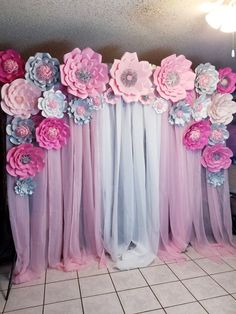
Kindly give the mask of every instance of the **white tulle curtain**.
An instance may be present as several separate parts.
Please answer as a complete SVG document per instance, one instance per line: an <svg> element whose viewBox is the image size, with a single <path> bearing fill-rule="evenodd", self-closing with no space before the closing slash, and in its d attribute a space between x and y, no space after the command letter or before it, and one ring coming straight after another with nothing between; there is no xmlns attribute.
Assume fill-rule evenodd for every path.
<svg viewBox="0 0 236 314"><path fill-rule="evenodd" d="M121 100L115 105L104 104L103 110L101 110L101 133L102 143L101 147L102 179L103 236L105 250L110 253L112 259L116 261L119 268L129 268L129 262L133 267L151 262L157 253L159 241L159 166L160 157L161 121L161 116L156 114L151 106L144 106L139 103L126 104ZM128 258L127 251L132 253L132 261Z"/></svg>

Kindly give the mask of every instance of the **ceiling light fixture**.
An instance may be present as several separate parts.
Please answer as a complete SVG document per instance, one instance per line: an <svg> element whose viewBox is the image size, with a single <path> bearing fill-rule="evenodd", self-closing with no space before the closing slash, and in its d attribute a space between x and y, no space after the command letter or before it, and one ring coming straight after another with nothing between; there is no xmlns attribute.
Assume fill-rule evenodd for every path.
<svg viewBox="0 0 236 314"><path fill-rule="evenodd" d="M234 42L234 34L236 31L236 0L227 1L219 0L220 1L206 3L205 8L206 8L208 13L207 14L205 18L207 23L214 29L218 29L223 32L228 33L232 33L232 46L233 44L231 55L233 57L235 57Z"/></svg>

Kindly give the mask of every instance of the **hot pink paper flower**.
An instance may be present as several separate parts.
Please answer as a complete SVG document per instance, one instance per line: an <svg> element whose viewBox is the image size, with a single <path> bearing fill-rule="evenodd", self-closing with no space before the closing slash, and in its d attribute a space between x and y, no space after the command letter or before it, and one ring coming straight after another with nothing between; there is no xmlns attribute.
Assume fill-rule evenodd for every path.
<svg viewBox="0 0 236 314"><path fill-rule="evenodd" d="M191 124L188 129L184 132L183 142L187 149L192 150L200 150L204 148L208 143L208 138L211 132L211 129L210 124L208 120L202 120L202 121Z"/></svg>
<svg viewBox="0 0 236 314"><path fill-rule="evenodd" d="M72 51L64 55L64 64L60 65L61 81L63 85L67 86L67 91L71 94L80 98L84 99L88 97L95 97L99 93L105 91L106 87L106 83L108 83L108 67L105 63L101 63L102 59L101 55L95 52L91 48L87 48L81 51L79 48L76 48Z"/></svg>
<svg viewBox="0 0 236 314"><path fill-rule="evenodd" d="M1 104L2 110L8 114L12 116L24 118L28 118L32 115L37 114L39 111L37 104L38 104L38 99L41 95L41 91L40 89L24 79L18 79L8 84L3 85L1 92L2 99Z"/></svg>
<svg viewBox="0 0 236 314"><path fill-rule="evenodd" d="M202 155L201 164L211 172L217 172L221 170L222 169L227 169L231 166L231 161L230 157L234 156L233 155L232 151L227 147L221 144L217 144L213 146L207 146L204 150Z"/></svg>
<svg viewBox="0 0 236 314"><path fill-rule="evenodd" d="M233 114L236 113L236 103L232 100L233 98L234 97L230 94L223 94L217 93L212 96L212 100L211 104L208 108L208 114L212 123L216 123L219 124L221 123L226 125L230 123L233 119Z"/></svg>
<svg viewBox="0 0 236 314"><path fill-rule="evenodd" d="M218 70L219 74L219 78L220 80L217 86L217 91L220 93L232 93L235 91L236 87L236 75L230 67L225 67L227 68L222 68Z"/></svg>
<svg viewBox="0 0 236 314"><path fill-rule="evenodd" d="M67 143L67 139L69 138L70 134L70 130L69 126L63 119L51 118L46 118L48 119L44 119L36 129L36 139L40 146L49 150L52 149L59 149L64 145Z"/></svg>
<svg viewBox="0 0 236 314"><path fill-rule="evenodd" d="M121 60L115 59L110 71L111 78L109 83L115 95L124 97L122 98L127 102L138 101L143 94L144 96L148 94L152 86L151 82L150 77L152 73L152 68L150 64L146 61L139 61L136 53L131 53L127 52L122 56Z"/></svg>
<svg viewBox="0 0 236 314"><path fill-rule="evenodd" d="M24 70L25 62L17 51L10 49L4 51L0 51L0 82L3 83L9 83L18 78L24 77Z"/></svg>
<svg viewBox="0 0 236 314"><path fill-rule="evenodd" d="M12 148L8 151L7 156L7 164L6 168L8 173L13 176L23 178L27 178L35 176L39 172L43 169L44 165L44 160L45 154L43 149L36 147L31 144L22 144Z"/></svg>
<svg viewBox="0 0 236 314"><path fill-rule="evenodd" d="M188 90L193 90L194 88L195 73L192 72L191 68L192 62L188 60L182 55L178 56L178 58L175 54L166 58L161 61L161 66L156 67L153 76L155 86L156 84L156 89L160 95L162 97L173 102L177 102L178 101L186 98Z"/></svg>
<svg viewBox="0 0 236 314"><path fill-rule="evenodd" d="M197 97L195 90L191 90L186 92L186 97L185 99L188 104L192 107L194 104Z"/></svg>

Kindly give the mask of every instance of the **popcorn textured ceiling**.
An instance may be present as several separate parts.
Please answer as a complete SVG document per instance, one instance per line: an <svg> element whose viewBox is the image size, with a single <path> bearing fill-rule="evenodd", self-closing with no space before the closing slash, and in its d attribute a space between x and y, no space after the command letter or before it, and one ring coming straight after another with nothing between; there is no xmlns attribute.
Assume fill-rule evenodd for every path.
<svg viewBox="0 0 236 314"><path fill-rule="evenodd" d="M192 60L195 65L202 62L210 62L217 66L230 66L236 69L236 59L230 58L231 48L231 35L220 32L210 28L205 22L204 13L199 10L200 6L204 1L200 0L91 0L0 0L0 49L13 48L19 50L26 58L38 51L42 52L47 51L62 60L62 55L75 47L84 48L88 46L102 53L105 62L112 62L114 58L120 58L125 51L136 51L141 59L146 59L151 62L158 64L162 58L174 53L186 55L187 58Z"/></svg>

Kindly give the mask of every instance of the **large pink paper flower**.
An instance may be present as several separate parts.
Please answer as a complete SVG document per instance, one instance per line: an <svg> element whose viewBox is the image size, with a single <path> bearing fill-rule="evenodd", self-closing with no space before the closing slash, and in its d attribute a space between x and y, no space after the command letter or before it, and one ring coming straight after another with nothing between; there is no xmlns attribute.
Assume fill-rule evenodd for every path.
<svg viewBox="0 0 236 314"><path fill-rule="evenodd" d="M217 91L220 93L232 93L235 91L236 87L236 75L230 67L225 67L227 68L222 68L218 70L219 74L219 78L220 80L217 86Z"/></svg>
<svg viewBox="0 0 236 314"><path fill-rule="evenodd" d="M45 154L43 149L36 147L31 144L22 144L12 148L8 151L7 156L7 164L6 168L8 173L13 176L23 178L27 178L35 176L39 172L43 169L44 165L44 160Z"/></svg>
<svg viewBox="0 0 236 314"><path fill-rule="evenodd" d="M38 99L41 95L41 91L40 89L24 79L18 79L8 84L3 85L1 92L2 99L1 104L2 110L8 114L12 116L24 118L28 118L32 115L37 114L39 111L37 104L38 104Z"/></svg>
<svg viewBox="0 0 236 314"><path fill-rule="evenodd" d="M230 123L233 119L233 114L236 113L236 104L233 100L232 102L233 96L230 94L223 94L217 93L212 96L212 100L211 104L208 108L208 114L212 123L216 123L219 124L221 123L226 125Z"/></svg>
<svg viewBox="0 0 236 314"><path fill-rule="evenodd" d="M232 151L227 147L221 144L217 144L213 146L207 146L204 150L202 155L201 164L211 172L217 172L221 170L222 169L226 169L230 167L231 163L231 159L229 158L233 156L233 155Z"/></svg>
<svg viewBox="0 0 236 314"><path fill-rule="evenodd" d="M127 52L122 56L121 60L115 59L110 71L111 78L109 83L115 95L123 97L124 101L128 102L137 101L141 98L139 97L149 94L152 84L150 78L152 71L151 65L146 61L139 61L136 53L131 53Z"/></svg>
<svg viewBox="0 0 236 314"><path fill-rule="evenodd" d="M9 83L18 78L24 77L24 69L25 63L18 52L14 50L10 49L4 51L0 51L0 82L3 83Z"/></svg>
<svg viewBox="0 0 236 314"><path fill-rule="evenodd" d="M178 57L174 54L162 60L161 65L157 67L153 74L154 82L155 86L156 84L156 89L160 95L162 97L168 100L175 102L186 98L187 94L186 91L194 89L195 73L192 72L191 67L192 62L188 60L182 55L178 56Z"/></svg>
<svg viewBox="0 0 236 314"><path fill-rule="evenodd" d="M106 83L108 83L108 67L105 63L101 63L102 59L101 55L95 52L91 48L87 48L81 51L79 48L76 48L72 51L64 55L64 64L60 65L61 81L63 85L67 86L67 91L71 94L80 98L84 99L88 97L95 97L99 93L105 91L106 87Z"/></svg>
<svg viewBox="0 0 236 314"><path fill-rule="evenodd" d="M59 149L64 145L67 143L67 139L69 138L70 134L70 130L69 126L63 119L51 118L46 118L48 119L44 119L36 129L36 139L40 146L49 150L50 149Z"/></svg>
<svg viewBox="0 0 236 314"><path fill-rule="evenodd" d="M192 123L189 127L184 133L183 142L187 149L192 150L200 150L204 148L208 143L208 138L211 132L211 129L210 124L208 120L203 120L199 122Z"/></svg>

